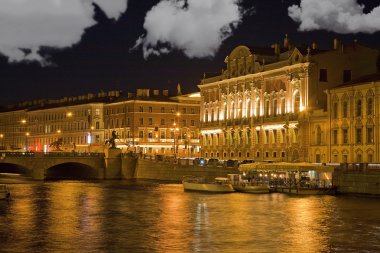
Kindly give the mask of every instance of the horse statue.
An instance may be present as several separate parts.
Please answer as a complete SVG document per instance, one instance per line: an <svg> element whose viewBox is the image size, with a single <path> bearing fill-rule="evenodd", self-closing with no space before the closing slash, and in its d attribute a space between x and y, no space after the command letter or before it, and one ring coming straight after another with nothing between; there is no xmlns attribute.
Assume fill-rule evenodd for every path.
<svg viewBox="0 0 380 253"><path fill-rule="evenodd" d="M51 151L62 151L62 149L60 148L63 144L63 139L61 138L57 139L59 140L52 142L53 143L49 144L49 147L51 147L54 149Z"/></svg>
<svg viewBox="0 0 380 253"><path fill-rule="evenodd" d="M105 141L105 145L109 145L111 149L116 149L116 144L115 140L118 139L119 139L116 133L116 131L112 131L112 137L110 139Z"/></svg>

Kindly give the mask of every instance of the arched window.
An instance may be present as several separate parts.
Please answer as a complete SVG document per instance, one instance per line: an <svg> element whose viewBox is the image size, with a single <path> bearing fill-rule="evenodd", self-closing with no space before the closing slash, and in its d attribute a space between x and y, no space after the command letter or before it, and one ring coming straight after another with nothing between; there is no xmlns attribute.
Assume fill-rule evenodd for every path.
<svg viewBox="0 0 380 253"><path fill-rule="evenodd" d="M358 99L356 105L357 105L356 110L356 115L357 117L361 117L362 115L362 100L360 99Z"/></svg>
<svg viewBox="0 0 380 253"><path fill-rule="evenodd" d="M285 114L286 110L285 103L285 98L281 98L281 114Z"/></svg>
<svg viewBox="0 0 380 253"><path fill-rule="evenodd" d="M249 98L246 103L246 117L251 117L252 116L251 113L251 102Z"/></svg>
<svg viewBox="0 0 380 253"><path fill-rule="evenodd" d="M233 119L235 118L235 104L236 103L232 102L231 107L231 111L230 118Z"/></svg>
<svg viewBox="0 0 380 253"><path fill-rule="evenodd" d="M273 101L273 116L277 116L278 107L277 103L277 99L275 98Z"/></svg>
<svg viewBox="0 0 380 253"><path fill-rule="evenodd" d="M294 112L296 113L300 112L300 96L299 91L295 91L297 92L294 95Z"/></svg>
<svg viewBox="0 0 380 253"><path fill-rule="evenodd" d="M269 100L266 100L265 103L265 109L264 107L265 111L265 116L269 116L269 110L270 104Z"/></svg>
<svg viewBox="0 0 380 253"><path fill-rule="evenodd" d="M229 118L228 117L227 104L225 101L223 106L224 108L223 112L224 114L224 118L225 120Z"/></svg>
<svg viewBox="0 0 380 253"><path fill-rule="evenodd" d="M239 100L238 111L238 118L242 118L242 110L243 112L242 104L242 100Z"/></svg>
<svg viewBox="0 0 380 253"><path fill-rule="evenodd" d="M338 103L339 102L335 101L333 103L333 108L332 117L333 119L337 119L338 117Z"/></svg>
<svg viewBox="0 0 380 253"><path fill-rule="evenodd" d="M342 104L342 114L343 118L347 118L348 116L348 104L347 100L344 100Z"/></svg>
<svg viewBox="0 0 380 253"><path fill-rule="evenodd" d="M320 145L322 141L322 131L320 127L321 126L317 126L316 133L316 141L317 145Z"/></svg>
<svg viewBox="0 0 380 253"><path fill-rule="evenodd" d="M257 117L261 116L260 113L261 108L260 107L260 99L259 97L256 101L256 106L255 107L256 111L256 115Z"/></svg>
<svg viewBox="0 0 380 253"><path fill-rule="evenodd" d="M373 98L371 97L367 97L367 115L373 115Z"/></svg>

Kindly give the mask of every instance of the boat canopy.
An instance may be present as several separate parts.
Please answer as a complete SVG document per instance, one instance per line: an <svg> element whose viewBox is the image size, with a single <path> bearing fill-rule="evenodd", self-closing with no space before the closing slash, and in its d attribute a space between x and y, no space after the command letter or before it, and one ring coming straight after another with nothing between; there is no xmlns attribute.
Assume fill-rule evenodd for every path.
<svg viewBox="0 0 380 253"><path fill-rule="evenodd" d="M298 171L302 172L311 171L316 171L320 173L331 173L333 172L335 167L333 166L322 165L310 163L302 162L298 163L280 162L278 163L258 163L242 164L239 166L239 170L242 171L274 171L285 172Z"/></svg>

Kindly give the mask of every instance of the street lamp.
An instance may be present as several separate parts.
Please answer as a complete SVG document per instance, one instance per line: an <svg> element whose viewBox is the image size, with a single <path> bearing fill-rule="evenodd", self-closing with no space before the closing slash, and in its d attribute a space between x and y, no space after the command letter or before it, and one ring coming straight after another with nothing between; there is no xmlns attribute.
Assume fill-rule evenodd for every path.
<svg viewBox="0 0 380 253"><path fill-rule="evenodd" d="M92 138L92 131L94 130L94 126L91 126L90 129L90 133L88 143L89 141L88 145L89 143L89 153L91 153Z"/></svg>
<svg viewBox="0 0 380 253"><path fill-rule="evenodd" d="M174 142L175 149L175 153L176 157L178 153L179 156L179 145L180 133L179 129L180 131L179 124L180 126L179 122L180 123L179 117L181 116L180 112L177 112L176 115L176 120L173 125L174 125L175 129L176 133L175 131ZM177 145L176 143L177 141Z"/></svg>
<svg viewBox="0 0 380 253"><path fill-rule="evenodd" d="M4 148L4 134L0 134L1 143L1 147Z"/></svg>
<svg viewBox="0 0 380 253"><path fill-rule="evenodd" d="M29 132L26 132L25 137L26 135L26 146L25 144L26 148L25 146L25 151L28 151L28 138L30 134Z"/></svg>

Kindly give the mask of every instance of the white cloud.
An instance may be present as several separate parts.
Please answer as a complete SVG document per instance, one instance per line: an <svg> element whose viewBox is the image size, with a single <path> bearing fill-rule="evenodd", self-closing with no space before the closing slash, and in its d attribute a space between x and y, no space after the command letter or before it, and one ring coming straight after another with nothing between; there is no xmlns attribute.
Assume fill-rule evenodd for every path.
<svg viewBox="0 0 380 253"><path fill-rule="evenodd" d="M40 61L43 65L46 61L38 52L41 46L60 48L69 47L79 42L83 34L85 29L97 23L94 19L94 8L92 4L95 3L104 11L109 18L117 19L127 9L127 0L0 0L0 53L8 57L10 62L15 62L27 60L34 61ZM25 53L25 49L31 53Z"/></svg>
<svg viewBox="0 0 380 253"><path fill-rule="evenodd" d="M360 4L355 0L301 0L300 6L294 5L289 7L288 12L289 16L296 22L300 23L299 30L303 31L320 30L326 30L344 34L347 33L356 33L360 32L367 33L372 33L380 31L380 6L374 8L371 12L366 14L363 10L365 6Z"/></svg>
<svg viewBox="0 0 380 253"><path fill-rule="evenodd" d="M214 56L224 40L232 35L232 29L238 25L241 20L243 15L242 11L239 7L239 0L163 0L151 9L147 14L145 18L144 27L146 34L140 37L136 42L135 48L142 46L145 59L150 55L168 54L173 49L184 51L185 55L191 58L198 58Z"/></svg>

